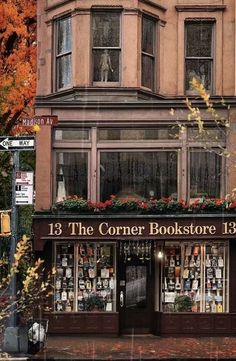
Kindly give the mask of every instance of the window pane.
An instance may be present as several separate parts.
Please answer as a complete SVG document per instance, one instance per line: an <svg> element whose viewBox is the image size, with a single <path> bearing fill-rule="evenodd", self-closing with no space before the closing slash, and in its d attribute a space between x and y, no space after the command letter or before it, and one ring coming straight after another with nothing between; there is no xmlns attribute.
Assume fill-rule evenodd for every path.
<svg viewBox="0 0 236 361"><path fill-rule="evenodd" d="M206 244L205 275L205 309L202 311L209 312L228 312L227 302L228 296L228 267L227 269L228 261L228 244L222 243L213 243L211 242Z"/></svg>
<svg viewBox="0 0 236 361"><path fill-rule="evenodd" d="M71 51L71 18L63 18L65 19L61 19L58 23L58 45L57 54L65 53L66 52Z"/></svg>
<svg viewBox="0 0 236 361"><path fill-rule="evenodd" d="M119 41L120 33L120 14L110 13L99 13L93 15L93 47L119 47L120 43Z"/></svg>
<svg viewBox="0 0 236 361"><path fill-rule="evenodd" d="M125 304L126 308L136 309L140 309L146 308L147 304L147 297L146 293L147 283L147 270L145 265L141 266L126 266L126 299Z"/></svg>
<svg viewBox="0 0 236 361"><path fill-rule="evenodd" d="M89 140L89 130L69 129L56 129L54 133L54 138L56 141L65 140Z"/></svg>
<svg viewBox="0 0 236 361"><path fill-rule="evenodd" d="M186 90L192 91L196 90L191 86L190 81L194 78L199 79L199 80L207 90L211 89L212 66L212 61L210 60L194 59L187 59L186 62L186 85L185 83Z"/></svg>
<svg viewBox="0 0 236 361"><path fill-rule="evenodd" d="M67 56L63 56L57 59L58 73L58 88L62 88L70 84L71 84L71 55L65 55Z"/></svg>
<svg viewBox="0 0 236 361"><path fill-rule="evenodd" d="M154 58L144 55L142 55L142 85L150 89L153 89L154 87Z"/></svg>
<svg viewBox="0 0 236 361"><path fill-rule="evenodd" d="M93 80L97 82L108 82L106 81L114 82L118 82L119 80L119 59L120 51L118 50L110 50L104 49L106 50L93 50L93 61L94 67L93 74Z"/></svg>
<svg viewBox="0 0 236 361"><path fill-rule="evenodd" d="M212 38L212 24L201 22L197 22L199 23L190 23L186 24L186 39L187 37L186 46L186 56L189 57L211 57L212 49L211 50Z"/></svg>
<svg viewBox="0 0 236 361"><path fill-rule="evenodd" d="M142 51L153 55L154 53L154 28L155 24L154 21L151 20L147 18L143 17L142 28Z"/></svg>
<svg viewBox="0 0 236 361"><path fill-rule="evenodd" d="M110 198L111 193L122 199L134 198L139 199L148 199L151 197L158 198L170 196L176 197L177 193L177 152L171 151L167 151L163 152L101 152L100 175L100 182L101 200L103 201Z"/></svg>
<svg viewBox="0 0 236 361"><path fill-rule="evenodd" d="M176 297L182 293L181 280L182 272L181 268L182 262L181 252L181 248L179 243L173 244L173 243L169 245L167 241L164 250L164 259L163 278L163 282L162 305L163 312L171 312L175 311L174 303Z"/></svg>
<svg viewBox="0 0 236 361"><path fill-rule="evenodd" d="M228 269L227 265L228 253L228 246L227 242L222 242L212 241L209 243L193 241L194 242L165 242L164 253L163 281L162 306L164 312L205 312L209 313L224 312L228 312Z"/></svg>
<svg viewBox="0 0 236 361"><path fill-rule="evenodd" d="M94 312L115 311L116 293L115 266L115 246L110 244L79 243L78 252L78 277L77 281L78 293L78 311Z"/></svg>
<svg viewBox="0 0 236 361"><path fill-rule="evenodd" d="M74 246L67 244L56 245L55 266L56 271L55 278L54 305L54 310L57 312L68 312L75 311L75 290L74 285L75 287L74 280Z"/></svg>
<svg viewBox="0 0 236 361"><path fill-rule="evenodd" d="M88 166L88 154L83 152L77 153L61 152L56 154L56 201L61 201L64 197L73 195L77 195L86 199L87 199L87 188Z"/></svg>
<svg viewBox="0 0 236 361"><path fill-rule="evenodd" d="M199 129L197 128L189 128L188 131L188 137L189 141L196 141L215 142L220 141L225 143L226 135L226 130L222 128L212 128L205 126L204 125L204 130L206 130L202 133L199 133Z"/></svg>
<svg viewBox="0 0 236 361"><path fill-rule="evenodd" d="M171 126L167 127L160 128L140 129L115 129L117 128L109 129L100 129L98 130L98 134L99 140L123 140L128 141L139 140L151 140L174 139L178 139L179 131L179 129L178 129Z"/></svg>
<svg viewBox="0 0 236 361"><path fill-rule="evenodd" d="M215 153L204 151L191 151L190 156L190 198L206 197L215 198L220 197L220 187L222 164L222 157Z"/></svg>

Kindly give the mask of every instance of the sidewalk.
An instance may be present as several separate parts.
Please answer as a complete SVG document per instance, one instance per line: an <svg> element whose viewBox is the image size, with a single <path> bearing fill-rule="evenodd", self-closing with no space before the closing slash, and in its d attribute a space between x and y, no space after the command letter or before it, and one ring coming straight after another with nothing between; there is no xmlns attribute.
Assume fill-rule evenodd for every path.
<svg viewBox="0 0 236 361"><path fill-rule="evenodd" d="M67 336L48 336L45 349L31 358L35 360L100 360L164 360L172 361L189 360L228 360L236 359L236 337L212 337L192 338L180 337L176 338L172 337L167 338L150 335L139 336L131 337L133 336L111 337L83 336L75 335Z"/></svg>

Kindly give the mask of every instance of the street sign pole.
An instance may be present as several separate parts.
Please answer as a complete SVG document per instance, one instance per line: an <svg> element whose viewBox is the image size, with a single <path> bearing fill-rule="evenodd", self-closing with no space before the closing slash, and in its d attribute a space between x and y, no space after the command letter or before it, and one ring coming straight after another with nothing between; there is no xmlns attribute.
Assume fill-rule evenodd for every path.
<svg viewBox="0 0 236 361"><path fill-rule="evenodd" d="M10 259L10 266L12 267L13 264L15 259L14 256L16 251L16 247L18 234L18 208L16 204L15 183L16 176L16 172L19 171L19 151L14 151L13 154L13 160L12 183L12 201L11 224L11 236ZM16 311L14 305L16 294L16 274L13 274L10 285L10 294L12 298L12 304L10 317L9 324L10 327L15 327L16 325Z"/></svg>

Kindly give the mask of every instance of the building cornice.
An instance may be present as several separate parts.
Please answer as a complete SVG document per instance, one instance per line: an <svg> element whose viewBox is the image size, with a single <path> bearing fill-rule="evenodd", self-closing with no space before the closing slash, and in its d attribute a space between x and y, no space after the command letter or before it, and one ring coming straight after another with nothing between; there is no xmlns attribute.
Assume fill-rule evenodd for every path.
<svg viewBox="0 0 236 361"><path fill-rule="evenodd" d="M131 89L123 88L119 88L119 90L110 88L103 89L85 88L74 88L65 91L44 96L36 95L35 102L35 108L41 108L48 107L64 109L77 109L81 108L92 109L121 109L158 108L166 109L164 108L186 108L186 96L165 96L158 94L151 93L146 91L135 88ZM227 110L228 106L236 107L236 96L228 96L224 97L224 105L222 105L222 96L212 96L211 98L215 108L219 108ZM196 96L188 97L194 105L202 108L206 107L205 102ZM109 96L111 96L111 100L109 102ZM115 97L117 100L113 101Z"/></svg>
<svg viewBox="0 0 236 361"><path fill-rule="evenodd" d="M49 6L47 5L44 10L47 12L48 11L50 11L58 8L62 6L66 5L66 4L71 2L71 0L63 0L55 4Z"/></svg>
<svg viewBox="0 0 236 361"><path fill-rule="evenodd" d="M178 12L210 12L223 11L226 9L226 5L214 5L210 4L202 5L183 5L179 4L181 5L176 5L175 7Z"/></svg>
<svg viewBox="0 0 236 361"><path fill-rule="evenodd" d="M163 12L167 11L167 8L159 4L158 4L152 0L139 0L140 3L143 3L151 6L157 9L162 11Z"/></svg>

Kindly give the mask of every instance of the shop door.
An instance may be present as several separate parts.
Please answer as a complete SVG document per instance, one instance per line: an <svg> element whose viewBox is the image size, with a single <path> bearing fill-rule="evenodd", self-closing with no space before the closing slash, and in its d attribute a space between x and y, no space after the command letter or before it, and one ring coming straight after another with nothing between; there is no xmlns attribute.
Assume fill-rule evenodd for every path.
<svg viewBox="0 0 236 361"><path fill-rule="evenodd" d="M119 281L119 293L118 298L120 317L120 331L122 334L126 334L150 333L151 329L151 316L152 310L151 293L151 261L141 261L137 258L125 263L121 262L120 266Z"/></svg>

